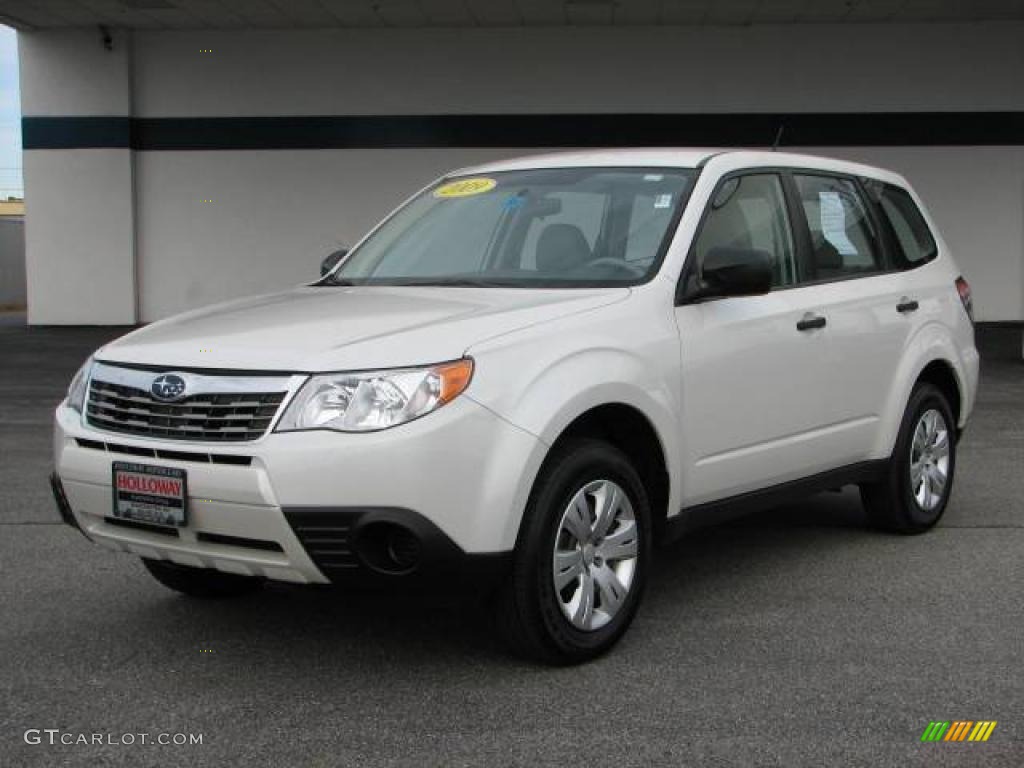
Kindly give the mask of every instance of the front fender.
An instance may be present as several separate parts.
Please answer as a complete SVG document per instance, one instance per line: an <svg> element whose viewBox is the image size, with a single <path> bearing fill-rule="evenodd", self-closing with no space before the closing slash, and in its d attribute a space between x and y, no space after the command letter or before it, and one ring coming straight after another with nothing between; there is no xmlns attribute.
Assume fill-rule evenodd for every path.
<svg viewBox="0 0 1024 768"><path fill-rule="evenodd" d="M676 510L680 507L679 473L681 451L677 434L669 425L675 424L676 401L664 377L655 375L645 355L607 346L589 346L571 353L558 350L558 344L531 350L527 362L522 362L514 382L485 379L487 370L509 370L508 364L500 365L489 355L475 352L482 381L474 381L472 397L504 419L538 437L545 454L531 459L520 478L521 497L517 502L516 530L546 453L568 426L587 411L603 405L620 404L634 408L649 421L661 444L670 482L669 511Z"/></svg>

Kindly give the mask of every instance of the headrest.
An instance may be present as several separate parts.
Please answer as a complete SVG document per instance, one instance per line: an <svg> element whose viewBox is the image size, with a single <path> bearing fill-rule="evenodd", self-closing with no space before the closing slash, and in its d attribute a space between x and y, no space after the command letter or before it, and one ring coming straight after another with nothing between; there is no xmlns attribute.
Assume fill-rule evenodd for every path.
<svg viewBox="0 0 1024 768"><path fill-rule="evenodd" d="M814 247L814 259L816 267L823 270L841 270L844 265L843 259L840 253L830 242L823 238L819 239L815 238Z"/></svg>
<svg viewBox="0 0 1024 768"><path fill-rule="evenodd" d="M542 231L536 245L536 265L539 272L564 273L569 272L589 262L593 256L586 238L580 228L572 224L562 223L548 224Z"/></svg>

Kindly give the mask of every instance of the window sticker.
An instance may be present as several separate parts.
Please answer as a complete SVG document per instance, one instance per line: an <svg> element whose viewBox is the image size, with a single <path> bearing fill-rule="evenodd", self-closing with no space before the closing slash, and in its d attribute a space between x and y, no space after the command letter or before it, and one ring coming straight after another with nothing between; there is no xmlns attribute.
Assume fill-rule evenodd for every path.
<svg viewBox="0 0 1024 768"><path fill-rule="evenodd" d="M856 249L847 234L844 207L839 191L819 191L820 220L821 230L824 237L841 255L846 256L858 255Z"/></svg>
<svg viewBox="0 0 1024 768"><path fill-rule="evenodd" d="M661 209L670 207L672 199L672 194L660 194L655 197L654 204L654 209Z"/></svg>
<svg viewBox="0 0 1024 768"><path fill-rule="evenodd" d="M663 175L661 174L648 173L643 176L644 181L648 181L657 182L663 180Z"/></svg>
<svg viewBox="0 0 1024 768"><path fill-rule="evenodd" d="M476 177L456 180L442 185L433 191L433 197L438 198L454 198L470 196L487 192L495 188L497 184L495 179L483 177Z"/></svg>

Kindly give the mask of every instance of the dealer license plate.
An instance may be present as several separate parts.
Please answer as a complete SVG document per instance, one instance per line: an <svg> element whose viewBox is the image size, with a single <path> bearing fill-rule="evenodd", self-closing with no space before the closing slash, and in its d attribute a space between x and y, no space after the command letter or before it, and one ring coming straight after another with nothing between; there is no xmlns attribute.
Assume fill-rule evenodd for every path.
<svg viewBox="0 0 1024 768"><path fill-rule="evenodd" d="M186 501L186 473L183 469L148 465L129 462L114 462L112 466L113 474L113 518L169 527L181 527L186 525L187 518Z"/></svg>

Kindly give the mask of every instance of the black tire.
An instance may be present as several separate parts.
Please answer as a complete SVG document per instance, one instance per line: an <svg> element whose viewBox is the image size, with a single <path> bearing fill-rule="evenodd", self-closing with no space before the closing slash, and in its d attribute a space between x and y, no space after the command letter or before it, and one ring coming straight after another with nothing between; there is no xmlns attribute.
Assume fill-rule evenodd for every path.
<svg viewBox="0 0 1024 768"><path fill-rule="evenodd" d="M904 534L920 534L932 528L941 517L948 503L953 485L956 460L956 424L951 407L945 394L933 385L923 382L916 385L909 399L886 476L881 482L860 485L861 496L871 524L879 529ZM946 480L936 504L923 506L915 496L912 478L912 449L915 432L922 418L929 412L936 412L941 416L948 446Z"/></svg>
<svg viewBox="0 0 1024 768"><path fill-rule="evenodd" d="M210 569L193 568L174 563L143 558L144 565L157 581L170 589L192 597L207 599L229 598L248 594L262 587L263 579L255 577L232 574Z"/></svg>
<svg viewBox="0 0 1024 768"><path fill-rule="evenodd" d="M608 651L625 632L634 618L645 587L651 557L652 524L648 496L639 475L623 453L610 444L595 439L576 439L558 447L545 463L531 493L518 538L511 575L498 594L498 625L504 637L518 654L549 664L566 665L586 662ZM636 558L632 565L632 575L624 599L604 626L582 630L573 625L562 608L563 598L556 591L553 576L555 544L562 535L562 517L573 498L583 487L601 480L611 481L627 494L634 522ZM589 558L596 568L619 561L594 556L598 549L591 547ZM593 589L595 615L604 599L602 590L597 585ZM627 530L628 522L617 520L611 532ZM588 568L580 548L581 568Z"/></svg>

